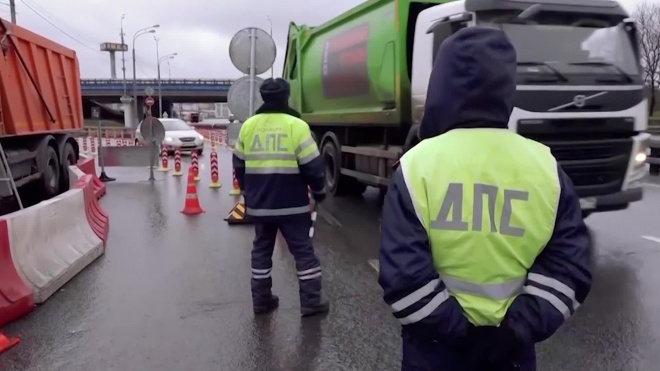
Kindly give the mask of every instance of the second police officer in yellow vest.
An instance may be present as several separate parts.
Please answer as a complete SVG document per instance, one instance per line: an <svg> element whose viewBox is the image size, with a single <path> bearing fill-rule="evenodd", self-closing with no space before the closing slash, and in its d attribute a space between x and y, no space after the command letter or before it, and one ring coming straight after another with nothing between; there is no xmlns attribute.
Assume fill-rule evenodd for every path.
<svg viewBox="0 0 660 371"><path fill-rule="evenodd" d="M488 28L467 28L457 32L443 43L434 62L420 134L423 141L404 155L389 187L383 208L379 282L383 288L385 300L402 326L403 348L402 370L447 370L454 371L535 370L535 344L549 338L575 311L590 291L591 275L587 268L589 236L581 215L579 200L569 179L559 166L548 148L507 129L516 89L516 52L502 30Z"/></svg>
<svg viewBox="0 0 660 371"><path fill-rule="evenodd" d="M322 296L321 287L322 275L320 263L315 254L309 233L311 222L308 185L315 201L320 203L325 198L324 187L324 168L317 146L311 135L309 125L299 118L300 114L288 106L290 88L286 81L278 78L265 80L260 89L264 104L242 126L233 157L233 162L237 180L245 198L246 214L255 224L255 235L251 261L252 277L251 282L254 313L263 313L275 309L279 303L278 297L272 294L272 258L277 232L281 232L296 262L296 269L299 282L301 311L303 316L329 311L329 304Z"/></svg>

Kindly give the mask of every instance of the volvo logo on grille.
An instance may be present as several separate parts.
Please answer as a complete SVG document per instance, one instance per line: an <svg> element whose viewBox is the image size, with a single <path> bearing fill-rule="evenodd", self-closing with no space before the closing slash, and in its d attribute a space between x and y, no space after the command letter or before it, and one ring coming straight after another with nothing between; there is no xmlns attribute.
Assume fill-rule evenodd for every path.
<svg viewBox="0 0 660 371"><path fill-rule="evenodd" d="M578 108L582 108L585 106L587 97L584 95L576 95L573 99L573 104Z"/></svg>
<svg viewBox="0 0 660 371"><path fill-rule="evenodd" d="M589 96L583 95L578 95L574 96L572 102L560 105L552 108L547 111L549 112L553 112L562 110L568 108L573 107L580 108L584 108L589 100L608 94L608 91L603 91Z"/></svg>

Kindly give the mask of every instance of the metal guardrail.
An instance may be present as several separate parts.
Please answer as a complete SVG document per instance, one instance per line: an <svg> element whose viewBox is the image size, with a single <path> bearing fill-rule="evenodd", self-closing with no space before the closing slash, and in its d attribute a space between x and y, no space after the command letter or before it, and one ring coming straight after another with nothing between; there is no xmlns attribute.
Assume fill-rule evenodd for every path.
<svg viewBox="0 0 660 371"><path fill-rule="evenodd" d="M101 128L101 138L126 139L135 139L135 129L129 128ZM84 137L98 137L98 128L87 127L89 128L83 128L79 136Z"/></svg>
<svg viewBox="0 0 660 371"><path fill-rule="evenodd" d="M160 83L164 85L232 85L234 81L229 79L161 79ZM111 79L81 79L81 85L108 85L123 84L123 80ZM160 82L156 79L139 79L135 81L137 85L144 85L146 84L156 86ZM128 80L127 84L130 88L132 85L132 80Z"/></svg>

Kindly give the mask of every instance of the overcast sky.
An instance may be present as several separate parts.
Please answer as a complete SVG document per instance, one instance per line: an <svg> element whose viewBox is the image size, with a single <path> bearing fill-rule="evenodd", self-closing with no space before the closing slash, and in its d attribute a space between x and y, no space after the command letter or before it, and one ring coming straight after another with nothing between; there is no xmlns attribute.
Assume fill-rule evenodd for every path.
<svg viewBox="0 0 660 371"><path fill-rule="evenodd" d="M160 56L176 52L178 56L170 62L172 78L234 78L242 76L231 64L228 54L229 41L236 32L246 27L260 27L269 33L271 19L278 52L275 68L275 75L281 74L288 24L292 21L301 24L317 25L359 4L360 0L124 0L16 0L18 24L76 50L79 58L82 78L110 78L109 54L98 51L101 42L119 42L122 13L126 15L123 23L126 40L130 47L135 31L156 24L161 25L156 34L160 39ZM136 44L137 76L147 78L156 76L156 45L153 33L138 37ZM9 19L8 0L0 0L0 16ZM636 5L644 0L620 0L629 12L633 11ZM131 60L130 53L126 53L126 72L128 78L132 78ZM121 78L121 53L117 57L117 75ZM163 63L161 74L166 79L169 73L167 63ZM646 0L650 2L660 2L660 0Z"/></svg>

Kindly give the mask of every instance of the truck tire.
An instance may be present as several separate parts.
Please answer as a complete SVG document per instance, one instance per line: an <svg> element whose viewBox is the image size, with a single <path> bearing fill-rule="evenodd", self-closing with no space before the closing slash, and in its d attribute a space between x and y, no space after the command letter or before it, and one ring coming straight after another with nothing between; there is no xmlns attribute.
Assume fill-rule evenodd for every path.
<svg viewBox="0 0 660 371"><path fill-rule="evenodd" d="M341 174L341 154L332 140L326 140L323 146L321 153L325 168L325 174L326 190L330 195L339 196L351 194L355 194L360 189L359 187L360 183L355 179ZM361 193L366 189L366 185L364 188Z"/></svg>
<svg viewBox="0 0 660 371"><path fill-rule="evenodd" d="M593 213L590 211L584 211L583 209L582 214L582 218L585 219Z"/></svg>
<svg viewBox="0 0 660 371"><path fill-rule="evenodd" d="M77 163L77 159L76 155L75 150L72 144L67 142L64 146L62 153L60 185L60 192L62 193L68 191L70 187L69 166L73 166Z"/></svg>
<svg viewBox="0 0 660 371"><path fill-rule="evenodd" d="M60 186L60 179L61 169L56 150L52 146L48 145L41 148L37 156L37 169L42 175L42 188L47 199L55 196L59 194Z"/></svg>

